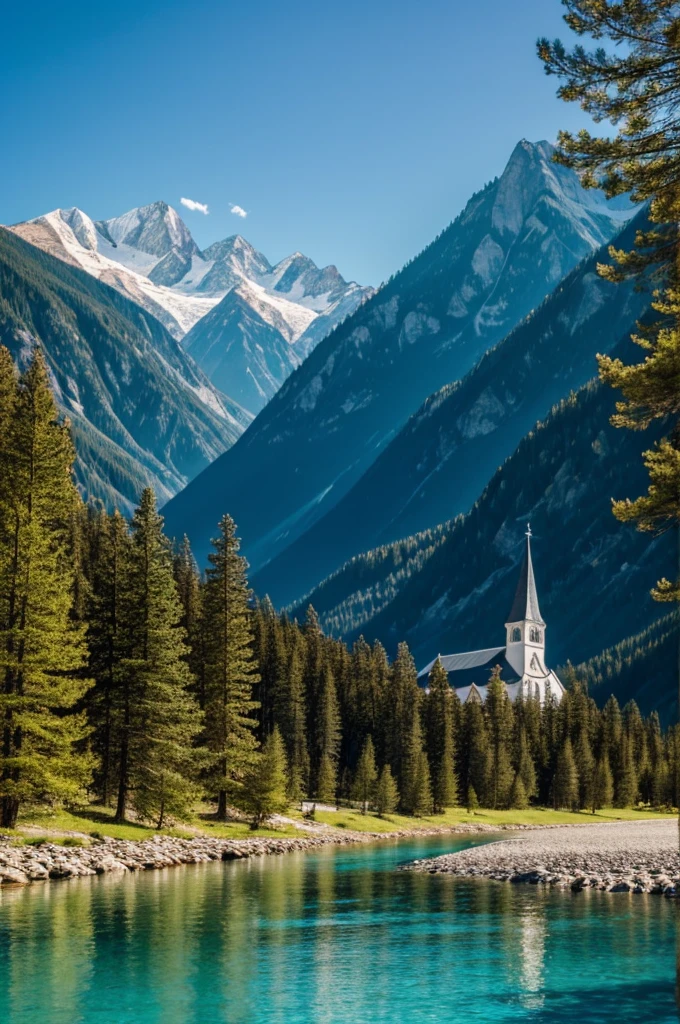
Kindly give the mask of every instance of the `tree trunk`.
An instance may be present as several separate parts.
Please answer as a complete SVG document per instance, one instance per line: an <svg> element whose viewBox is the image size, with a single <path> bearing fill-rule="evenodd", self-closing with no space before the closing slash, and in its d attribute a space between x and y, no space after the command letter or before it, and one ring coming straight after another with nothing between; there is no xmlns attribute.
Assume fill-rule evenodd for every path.
<svg viewBox="0 0 680 1024"><path fill-rule="evenodd" d="M19 800L13 797L5 796L0 802L0 826L4 828L14 829L16 826L19 807Z"/></svg>
<svg viewBox="0 0 680 1024"><path fill-rule="evenodd" d="M220 790L218 796L217 821L227 821L227 795L226 790Z"/></svg>
<svg viewBox="0 0 680 1024"><path fill-rule="evenodd" d="M120 823L124 822L126 818L128 787L128 749L127 740L124 740L121 746L120 778L119 782L117 804L114 820Z"/></svg>

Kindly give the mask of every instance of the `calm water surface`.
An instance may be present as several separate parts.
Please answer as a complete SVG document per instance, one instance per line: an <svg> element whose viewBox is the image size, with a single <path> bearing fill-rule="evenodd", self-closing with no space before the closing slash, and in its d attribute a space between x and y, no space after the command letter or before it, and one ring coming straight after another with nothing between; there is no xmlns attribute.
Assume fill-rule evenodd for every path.
<svg viewBox="0 0 680 1024"><path fill-rule="evenodd" d="M223 1024L426 1024L493 1024L507 1022L658 1024L678 1020L674 1002L676 905L659 897L548 892L541 888L398 872L395 866L412 858L472 845L440 837L434 840L405 841L259 859L243 863L202 865L114 878L81 879L0 893L0 1023L5 1024Z"/></svg>

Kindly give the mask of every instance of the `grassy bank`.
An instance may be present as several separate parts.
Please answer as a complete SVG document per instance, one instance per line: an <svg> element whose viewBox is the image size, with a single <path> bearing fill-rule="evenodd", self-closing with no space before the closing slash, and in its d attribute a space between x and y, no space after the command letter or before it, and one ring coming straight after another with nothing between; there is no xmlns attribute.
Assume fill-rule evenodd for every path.
<svg viewBox="0 0 680 1024"><path fill-rule="evenodd" d="M44 839L68 844L71 837L68 833L76 833L86 841L102 836L115 839L138 841L151 838L156 835L167 835L179 838L191 838L195 836L207 836L215 838L234 839L264 837L298 836L300 831L293 826L252 829L247 821L219 822L211 819L208 812L199 809L193 818L180 825L159 830L151 825L136 822L114 823L113 810L99 806L93 806L79 810L27 810L19 819L16 830L2 833L10 835L15 842L35 842Z"/></svg>
<svg viewBox="0 0 680 1024"><path fill-rule="evenodd" d="M645 809L602 809L595 813L583 812L556 811L549 808L533 807L525 810L480 810L469 815L464 808L450 808L443 814L419 818L409 817L396 814L381 818L369 814L363 815L359 811L344 809L334 812L317 812L315 820L335 827L363 831L388 832L412 829L440 827L450 827L460 824L504 825L522 825L584 824L597 822L662 818L672 816L667 812L658 812Z"/></svg>
<svg viewBox="0 0 680 1024"><path fill-rule="evenodd" d="M185 838L200 836L229 839L299 836L301 831L292 823L252 830L247 821L217 822L210 815L209 808L199 808L191 820L180 825L159 830L150 825L134 822L118 824L113 821L113 810L99 806L93 806L80 810L27 810L19 821L17 829L9 833L15 843L60 842L70 845L100 837L137 841L163 835ZM443 814L417 818L394 814L381 818L351 809L317 812L314 821L342 830L383 833L424 829L453 827L460 824L509 826L516 825L583 824L597 822L662 818L671 815L644 809L605 809L596 813L556 811L551 809L534 807L526 810L480 810L469 815L464 808L451 808ZM293 820L303 821L300 812L291 808L287 815Z"/></svg>

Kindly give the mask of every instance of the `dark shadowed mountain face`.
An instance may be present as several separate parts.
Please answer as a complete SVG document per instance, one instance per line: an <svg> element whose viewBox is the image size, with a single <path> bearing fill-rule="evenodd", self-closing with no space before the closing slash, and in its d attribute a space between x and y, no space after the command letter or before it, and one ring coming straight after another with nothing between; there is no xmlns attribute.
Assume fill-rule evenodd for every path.
<svg viewBox="0 0 680 1024"><path fill-rule="evenodd" d="M518 574L527 521L531 521L535 572L542 615L547 623L547 655L550 665L581 662L647 627L662 611L648 593L660 575L668 575L675 563L675 538L669 534L656 538L619 523L611 514L611 499L644 493L648 481L641 457L642 450L651 447L661 432L657 429L639 433L615 429L608 423L615 404L611 390L593 382L562 403L544 422L531 431L495 475L469 514L451 528L447 537L397 591L392 601L370 620L348 629L345 614L345 637L350 639L360 631L369 639L380 638L392 652L400 639L408 641L420 666L440 653L453 653L501 644ZM342 600L326 611L326 620L342 620ZM344 607L356 602L353 593L346 593Z"/></svg>
<svg viewBox="0 0 680 1024"><path fill-rule="evenodd" d="M680 645L680 610L676 610L660 617L645 629L600 652L586 661L577 665L565 665L560 672L566 679L572 674L587 687L589 693L601 706L611 693L615 693L621 705L632 699L647 713L653 710L658 712L665 726L678 721L678 699L677 670ZM658 605L660 612L665 605Z"/></svg>
<svg viewBox="0 0 680 1024"><path fill-rule="evenodd" d="M472 198L461 215L424 251L319 344L268 405L239 444L165 508L169 529L176 534L189 533L199 558L204 558L219 515L228 510L238 522L251 565L258 569L289 545L346 493L429 394L464 375L487 349L494 345L534 308L582 258L615 234L625 213L610 210L600 196L583 191L574 173L551 163L550 144L519 143L503 175Z"/></svg>
<svg viewBox="0 0 680 1024"><path fill-rule="evenodd" d="M605 246L571 272L543 304L479 361L460 383L447 386L430 397L339 503L255 576L254 584L259 593L268 593L275 603L291 603L354 554L431 527L469 509L491 476L536 421L546 416L555 403L591 378L596 367L595 353L609 351L628 333L649 302L649 295L604 281L596 272L596 264L608 259ZM636 230L645 224L644 211L621 233L621 247L631 248Z"/></svg>
<svg viewBox="0 0 680 1024"><path fill-rule="evenodd" d="M219 392L156 319L114 290L88 274L42 252L10 232L0 228L0 343L6 345L20 366L24 366L35 344L40 344L46 355L58 406L70 417L78 456L76 470L83 493L126 511L132 508L144 486L153 486L161 497L169 497L234 442L251 418L236 403Z"/></svg>

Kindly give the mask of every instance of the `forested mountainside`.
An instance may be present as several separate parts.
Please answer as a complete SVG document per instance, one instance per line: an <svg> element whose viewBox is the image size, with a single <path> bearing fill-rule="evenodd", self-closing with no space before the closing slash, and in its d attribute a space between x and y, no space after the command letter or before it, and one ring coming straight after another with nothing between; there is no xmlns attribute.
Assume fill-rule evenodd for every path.
<svg viewBox="0 0 680 1024"><path fill-rule="evenodd" d="M574 666L568 664L559 670L565 679L575 679L585 684L591 694L601 705L613 691L621 704L633 698L643 707L656 711L667 724L677 721L678 703L678 655L680 647L680 611L676 610L659 618L646 629L605 650L586 661Z"/></svg>
<svg viewBox="0 0 680 1024"><path fill-rule="evenodd" d="M5 229L0 229L0 343L7 346L18 364L23 367L37 343L45 353L56 398L60 409L70 418L77 451L76 476L84 494L129 512L145 486L152 486L161 497L168 498L234 442L251 418L236 402L219 392L156 319L96 278L41 251Z"/></svg>
<svg viewBox="0 0 680 1024"><path fill-rule="evenodd" d="M201 251L178 212L164 202L156 202L107 220L94 221L79 208L59 209L12 227L13 231L50 254L83 269L135 301L164 324L179 342L233 289L239 289L240 302L230 307L229 315L212 317L209 323L210 353L204 368L217 387L225 387L228 394L250 399L249 411L256 413L317 342L374 291L344 280L334 265L321 268L299 251L273 265L240 235L229 236ZM204 353L198 344L197 358Z"/></svg>
<svg viewBox="0 0 680 1024"><path fill-rule="evenodd" d="M464 375L487 349L494 345L534 308L582 258L613 236L629 212L609 208L600 194L583 191L575 173L552 163L549 143L519 143L502 176L473 197L458 218L428 247L320 343L275 396L233 451L210 467L165 509L169 531L176 536L188 532L200 561L204 560L214 522L228 509L239 524L247 557L257 570L317 520L346 493L429 394Z"/></svg>
<svg viewBox="0 0 680 1024"><path fill-rule="evenodd" d="M275 603L291 602L354 554L431 527L469 509L495 471L537 421L546 416L554 404L593 377L596 352L608 352L628 334L649 303L649 294L637 292L630 286L610 284L597 275L596 264L609 259L605 245L576 268L538 308L483 357L462 381L447 385L429 398L341 501L299 539L261 570L253 582L260 592L267 592ZM646 225L644 210L619 235L622 248L632 247L636 230Z"/></svg>
<svg viewBox="0 0 680 1024"><path fill-rule="evenodd" d="M303 622L309 604L313 605L324 632L336 637L358 630L392 600L410 577L420 570L449 534L455 523L450 522L374 549L364 554L355 556L296 604L286 610L291 616Z"/></svg>
<svg viewBox="0 0 680 1024"><path fill-rule="evenodd" d="M655 538L618 523L611 514L611 498L643 493L648 483L640 455L659 435L659 429L637 433L613 428L608 422L615 402L611 390L593 381L558 405L545 420L532 429L496 473L469 513L455 522L428 559L397 585L395 597L367 622L361 590L348 573L345 593L336 586L333 608L323 607L323 586L307 596L311 604L321 603L327 623L340 623L343 637L350 640L362 633L368 640L380 639L393 654L398 640L407 640L421 666L440 653L452 653L503 644L505 623L516 584L526 525L530 521L534 535L533 552L541 611L547 623L547 656L549 664L579 663L649 626L661 611L648 592L655 582L675 564L674 538L669 535ZM371 553L358 560L370 564L376 557ZM371 586L378 591L382 580L371 578Z"/></svg>

